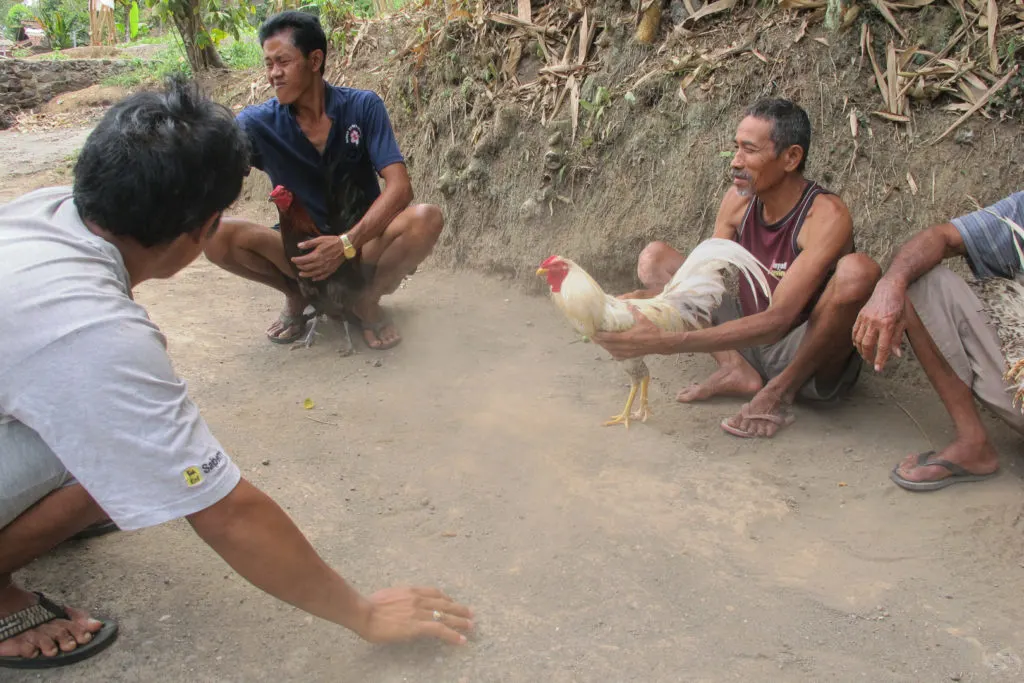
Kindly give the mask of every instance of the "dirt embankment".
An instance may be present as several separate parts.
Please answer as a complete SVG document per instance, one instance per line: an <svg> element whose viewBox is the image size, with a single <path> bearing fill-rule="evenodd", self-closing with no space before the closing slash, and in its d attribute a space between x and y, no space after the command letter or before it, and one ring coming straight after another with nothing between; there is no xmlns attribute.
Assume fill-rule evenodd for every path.
<svg viewBox="0 0 1024 683"><path fill-rule="evenodd" d="M1004 115L1020 97L1020 76L1013 78L987 117L977 113L939 143L931 144L997 77L1007 73L1013 58L1001 58L999 74L989 72L984 38L977 40L977 17L966 33L958 11L943 3L895 15L906 41L875 10L865 10L840 34L825 29L823 14L757 7L687 21L674 2L664 13L661 32L652 47L633 39L633 13L614 1L588 7L534 2L532 26L525 28L501 14L452 12L446 17L431 9L399 15L341 33L328 76L337 82L376 90L385 98L413 175L418 199L442 204L449 226L437 253L442 263L477 267L534 287L532 273L538 261L555 251L574 258L611 288L630 287L636 254L648 240L663 239L687 250L710 233L719 200L726 187L733 132L745 106L765 94L792 98L809 111L814 133L807 174L840 194L853 211L858 248L885 262L911 231L972 209L971 196L985 204L1021 188L1024 173L1019 157L1022 127ZM871 112L889 111L874 80L871 51L885 79L890 40L905 72L935 73L934 53L971 73L969 98L955 77L898 78L906 123L895 123ZM233 101L239 105L251 95L248 85L234 87ZM574 90L580 94L576 130L573 135ZM494 10L515 11L512 3L491 3ZM1004 24L1017 18L1007 11Z"/></svg>

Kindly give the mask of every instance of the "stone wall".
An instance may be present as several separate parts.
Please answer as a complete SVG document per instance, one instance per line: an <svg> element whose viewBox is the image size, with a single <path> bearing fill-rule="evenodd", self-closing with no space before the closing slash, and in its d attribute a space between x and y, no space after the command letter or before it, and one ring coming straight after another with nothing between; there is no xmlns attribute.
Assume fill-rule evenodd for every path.
<svg viewBox="0 0 1024 683"><path fill-rule="evenodd" d="M0 59L0 111L35 108L61 93L87 88L112 75L133 67L132 63L116 60L63 60L29 61L17 59Z"/></svg>

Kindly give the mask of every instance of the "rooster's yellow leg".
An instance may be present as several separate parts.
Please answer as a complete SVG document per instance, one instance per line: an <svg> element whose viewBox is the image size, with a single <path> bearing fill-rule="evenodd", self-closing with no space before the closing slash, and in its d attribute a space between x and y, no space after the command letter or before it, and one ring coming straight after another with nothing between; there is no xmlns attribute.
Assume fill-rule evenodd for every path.
<svg viewBox="0 0 1024 683"><path fill-rule="evenodd" d="M640 407L632 415L633 418L645 423L650 415L648 404L648 391L650 380L649 375L642 378L639 389Z"/></svg>
<svg viewBox="0 0 1024 683"><path fill-rule="evenodd" d="M630 422L632 405L638 392L638 385L631 381L631 387L624 410L620 415L613 417L608 421L604 423L604 427L623 423L628 430Z"/></svg>

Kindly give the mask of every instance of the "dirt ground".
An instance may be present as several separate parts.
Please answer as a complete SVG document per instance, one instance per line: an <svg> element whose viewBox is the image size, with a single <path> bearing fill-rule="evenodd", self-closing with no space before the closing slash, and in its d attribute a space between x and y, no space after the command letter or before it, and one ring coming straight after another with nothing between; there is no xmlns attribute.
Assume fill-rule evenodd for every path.
<svg viewBox="0 0 1024 683"><path fill-rule="evenodd" d="M17 575L22 584L120 621L121 638L108 652L73 668L44 674L4 673L3 681L359 681L387 683L403 681L1016 681L1024 677L1024 503L1018 437L993 422L1004 474L992 482L914 496L889 483L887 472L904 453L942 445L952 433L940 405L930 392L866 376L849 400L830 411L799 407L797 422L770 442L741 441L721 433L718 422L738 409L738 400L686 407L672 402L675 389L711 371L709 358L652 359L654 418L629 430L600 427L600 421L620 409L626 390L626 375L598 347L578 343L549 301L517 292L504 281L428 265L389 301L406 341L394 350L340 357L340 330L328 323L313 349L294 351L268 343L262 333L281 305L276 295L200 261L170 281L147 283L136 294L168 336L171 355L213 430L250 479L281 503L327 560L364 592L395 583L436 584L476 609L478 629L467 646L373 646L264 595L236 575L180 522L63 546ZM0 172L0 202L38 185L66 181L66 158L85 131L70 131L44 138L0 132L0 154L18 161ZM45 167L43 175L10 174Z"/></svg>

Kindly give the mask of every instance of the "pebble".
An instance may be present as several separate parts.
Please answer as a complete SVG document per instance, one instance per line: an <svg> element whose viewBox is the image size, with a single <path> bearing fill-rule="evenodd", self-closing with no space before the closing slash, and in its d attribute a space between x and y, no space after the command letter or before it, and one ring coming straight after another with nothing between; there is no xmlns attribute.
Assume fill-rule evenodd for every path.
<svg viewBox="0 0 1024 683"><path fill-rule="evenodd" d="M167 614L162 616L161 616L158 621L162 623L167 621L171 619L171 615Z"/></svg>
<svg viewBox="0 0 1024 683"><path fill-rule="evenodd" d="M383 366L383 362L381 359L377 359L373 361L373 366L378 368Z"/></svg>
<svg viewBox="0 0 1024 683"><path fill-rule="evenodd" d="M430 499L426 497L424 497L420 502L421 506L428 506L430 503Z"/></svg>
<svg viewBox="0 0 1024 683"><path fill-rule="evenodd" d="M272 462L268 459L266 459L262 461L262 465L267 466L269 466L271 463Z"/></svg>

